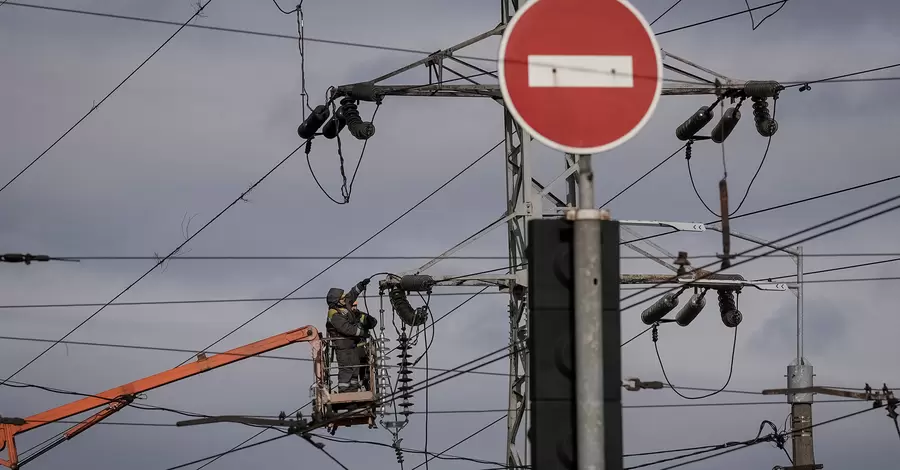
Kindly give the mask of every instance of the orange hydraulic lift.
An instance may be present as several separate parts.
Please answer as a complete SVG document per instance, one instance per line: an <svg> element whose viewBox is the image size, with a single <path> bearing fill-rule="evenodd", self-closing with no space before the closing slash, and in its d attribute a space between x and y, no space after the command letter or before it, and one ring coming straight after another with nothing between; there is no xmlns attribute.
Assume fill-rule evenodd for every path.
<svg viewBox="0 0 900 470"><path fill-rule="evenodd" d="M306 326L277 335L209 357L202 353L198 355L196 361L147 377L129 383L26 418L0 418L0 449L7 448L8 460L0 459L0 465L13 469L18 468L60 444L72 438L130 404L138 394L217 368L298 342L311 342L317 384L323 383L328 378L324 366L324 353L322 337L314 326ZM105 405L105 408L69 429L54 441L33 455L19 461L15 441L17 435L73 416Z"/></svg>

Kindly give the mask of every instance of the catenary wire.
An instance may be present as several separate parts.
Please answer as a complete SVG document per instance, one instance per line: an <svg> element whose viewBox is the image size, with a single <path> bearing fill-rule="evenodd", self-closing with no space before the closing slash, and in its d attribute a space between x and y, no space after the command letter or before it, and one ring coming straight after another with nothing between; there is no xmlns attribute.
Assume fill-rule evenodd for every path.
<svg viewBox="0 0 900 470"><path fill-rule="evenodd" d="M479 294L480 292L472 295L459 304L459 305L445 314L442 318L446 317L448 315L459 308L460 308ZM234 451L239 448L240 448L240 446L245 444L265 432L265 430L264 430L257 433L233 448L228 452ZM392 391L389 397L393 397L396 393L397 392ZM453 370L448 370L446 371L442 371L442 374L451 372ZM220 455L219 457L215 457L214 461L221 457ZM481 292L485 291L484 290L483 288ZM167 469L170 470L175 470L173 469ZM486 371L482 371L480 372L484 372ZM199 468L196 470L200 470ZM396 348L393 349L396 350ZM390 352L387 353L390 354ZM439 318L438 321L440 320Z"/></svg>
<svg viewBox="0 0 900 470"><path fill-rule="evenodd" d="M425 463L418 465L409 470L415 470L419 468L424 465L431 460L438 457L462 444L488 429L504 419L508 418L506 413L495 420L476 431L468 435L454 444L446 448L435 456L430 457L426 459Z"/></svg>
<svg viewBox="0 0 900 470"><path fill-rule="evenodd" d="M449 376L437 381L425 384L424 387L414 388L407 393L417 393L428 387L434 386L470 372L470 370L462 371L458 370L485 359L493 355L507 350L512 348L514 351L493 359L486 363L474 367L472 370L476 370L508 357L518 351L514 345L522 341L518 341L504 347L469 361L454 368L456 375ZM278 438L287 436L283 435L251 445L243 446L237 446L228 451L166 469L167 470L174 470L229 454L234 452L265 443L270 442ZM306 433L327 425L346 415L352 414L356 410L349 410L315 424L305 427L301 432ZM397 393L395 392L375 402L376 406L393 399ZM447 372L432 377L433 380L448 373ZM266 430L263 430L256 435L260 435ZM246 442L253 438L249 438Z"/></svg>
<svg viewBox="0 0 900 470"><path fill-rule="evenodd" d="M239 203L248 194L264 181L294 155L304 145L302 144L295 149L282 159L260 178L230 203L195 232L188 237L177 247L166 256L159 260L148 270L110 300L60 338L59 342L64 340L96 316L108 306L114 302L141 281L148 276L171 256L177 253L192 240L217 220L230 209ZM48 352L58 343L54 343L24 365L2 382L0 384L1 385L12 378L32 364Z"/></svg>
<svg viewBox="0 0 900 470"><path fill-rule="evenodd" d="M845 270L871 266L895 262L900 261L900 257L896 257L885 260L881 260L855 264L835 267L829 268L806 272L802 272L804 276L828 273ZM796 276L796 274L791 275L784 275L772 277L767 277L761 280L774 280L787 278Z"/></svg>
<svg viewBox="0 0 900 470"><path fill-rule="evenodd" d="M136 306L223 303L235 303L268 302L279 300L275 298L239 298L233 299L177 300L132 302L111 304L111 306ZM104 305L99 303L61 303L57 304L22 304L0 305L0 309L69 308L94 307ZM820 279L818 280L804 279L802 284L895 281L900 279L896 276L881 276L877 277ZM635 290L666 289L671 287L660 285L647 287L624 285L619 288L624 291ZM109 344L103 343L79 342L62 341L58 344L87 345L105 346ZM463 292L454 292L452 293L433 293L432 296L457 296L471 295L475 293ZM284 300L289 301L323 300L325 297L292 297ZM500 295L509 296L508 292L483 292L478 295ZM180 350L170 349L174 352L197 352L189 349ZM774 278L763 278L754 280L758 282L764 282ZM793 286L798 282L790 281ZM56 341L42 339L39 341ZM165 347L159 350L170 350ZM0 337L10 339L15 337ZM274 356L260 356L259 357L274 357ZM372 298L372 295L365 298ZM647 332L652 328L648 327Z"/></svg>
<svg viewBox="0 0 900 470"><path fill-rule="evenodd" d="M106 343L83 341L64 341L59 344L124 349L147 351L189 353L197 353L190 349L153 346L143 346L113 343ZM207 353L216 355L221 354L249 357L263 359L282 360L306 362L313 362L312 358L306 358L289 356L271 355L257 355L239 354L224 352L207 351ZM0 335L0 340L10 341L51 343L56 341L52 339ZM507 373L484 371L477 371L472 373L483 375L508 376ZM446 369L431 367L431 371L446 371ZM424 370L424 368L416 367L410 367L410 369L417 370ZM398 366L387 365L384 367L395 368Z"/></svg>
<svg viewBox="0 0 900 470"><path fill-rule="evenodd" d="M736 215L730 218L732 220L768 212L805 203L856 190L895 180L900 178L900 174L849 187L812 196L745 213ZM656 234L628 241L628 243L634 243L675 233L679 230L673 230ZM705 223L706 226L720 222L720 220L715 220ZM772 256L785 256L787 255L773 254ZM737 254L736 256L740 257L745 255Z"/></svg>
<svg viewBox="0 0 900 470"><path fill-rule="evenodd" d="M659 470L668 470L710 459L771 440L761 438L761 431L757 438L746 441L738 442L730 442L722 445L717 449L712 449L704 451L699 451L694 453L681 456L674 458L677 459L686 458L706 453L726 447L732 447L732 448L721 452L685 462L665 467ZM807 426L801 428L793 429L789 432L795 433L804 431L846 419L848 419L873 410L884 408L884 406L879 407L871 407L817 423ZM654 465L667 461L674 460L670 458L659 461L648 463L633 467L628 467L627 470L645 466ZM782 437L787 432L781 432Z"/></svg>
<svg viewBox="0 0 900 470"><path fill-rule="evenodd" d="M648 176L657 169L666 163L672 158L680 153L688 144L684 144L671 154L653 167L636 180L623 189L618 193L598 207L605 207L617 198L627 191L640 182Z"/></svg>
<svg viewBox="0 0 900 470"><path fill-rule="evenodd" d="M792 238L853 216L900 199L900 194L848 213L830 219L823 222L780 238L771 242L770 246L775 246L788 238ZM827 235L831 234L899 209L900 205L896 205L891 207L839 226L810 236L800 240L791 242L791 245L799 244ZM766 256L767 252L753 257L741 260L731 265L732 268ZM722 271L721 269L703 274L698 279L705 278ZM621 299L626 300L635 297L648 289L644 289ZM621 309L625 310L638 305L650 299L645 299ZM764 247L755 247L740 253L748 254ZM701 270L713 266L716 262L696 269ZM783 248L777 247L769 252L779 251ZM675 287L668 291L674 291L682 287ZM677 278L672 278L670 282L677 280ZM663 281L655 284L663 284Z"/></svg>
<svg viewBox="0 0 900 470"><path fill-rule="evenodd" d="M203 261L251 261L306 260L334 260L342 257L338 255L226 255L191 256L172 256L166 261L180 260ZM432 260L436 258L443 260L447 259L464 260L507 260L508 256L467 255L429 256L394 255L375 255L371 256L351 256L342 258L346 260ZM158 256L136 256L92 255L90 256L63 256L54 258L64 261L117 261L140 260L158 260ZM900 252L822 252L820 253L803 253L804 258L823 257L900 257ZM712 254L703 254L699 255L691 255L691 259L720 259L718 255ZM619 259L647 259L642 255L621 255ZM773 254L768 258L785 257L793 258L795 255L783 254ZM743 255L743 257L750 257L753 255ZM432 294L436 295L452 295L450 294ZM325 299L322 297L315 300Z"/></svg>
<svg viewBox="0 0 900 470"><path fill-rule="evenodd" d="M198 7L188 20L179 24L179 28L171 35L155 50L117 85L85 114L49 146L0 188L0 193L8 187L49 152L86 119L133 76L192 21L203 12L206 7L212 0L207 0L202 5Z"/></svg>
<svg viewBox="0 0 900 470"><path fill-rule="evenodd" d="M279 261L302 260L330 260L341 259L340 255L225 255L191 256L171 256L166 262L178 260L191 261ZM371 256L353 256L342 258L346 260L432 260L436 258L443 260L507 260L509 256L490 256L484 255L436 256L384 255L375 255ZM900 252L823 252L817 253L803 253L804 258L876 257L900 257ZM94 255L90 256L73 256L53 257L62 261L120 261L143 260L159 260L159 256L137 256ZM720 255L710 254L690 255L690 259L720 259ZM639 260L648 259L643 255L621 255L619 259ZM767 257L772 258L784 257L793 259L795 255L776 253ZM752 257L752 255L731 255L738 257ZM459 295L457 294L432 294L436 295ZM628 243L634 242L630 239Z"/></svg>
<svg viewBox="0 0 900 470"><path fill-rule="evenodd" d="M747 7L747 11L750 17L751 21L751 27L753 31L759 28L766 20L770 18L776 14L787 4L787 0L780 5L777 9L770 13L757 23L755 22L749 2L749 0L745 0L745 4Z"/></svg>
<svg viewBox="0 0 900 470"><path fill-rule="evenodd" d="M651 22L649 23L651 27L681 3L684 0L676 0L675 2L664 11L655 19Z"/></svg>
<svg viewBox="0 0 900 470"><path fill-rule="evenodd" d="M51 11L108 18L169 25L180 25L180 23L164 20L75 9L26 4L17 2L8 2L9 5ZM306 36L303 41L351 47L355 47L423 55L427 56L433 54L433 51L370 44L354 42L315 38ZM745 9L703 21L656 33L656 37L731 18L783 3L788 0L781 0L749 9ZM185 26L206 30L285 39L296 41L300 39L299 35L273 33L243 29L191 24ZM462 59L484 61L495 63L497 58L490 58L453 54L457 58ZM694 84L694 82L664 79L668 81L688 83Z"/></svg>
<svg viewBox="0 0 900 470"><path fill-rule="evenodd" d="M464 461L489 465L498 465L498 463L480 459L459 456L447 454L439 454L416 449L400 448L404 452L422 454L426 456L437 456L436 458L440 460L457 461ZM338 443L355 444L363 444L393 449L394 447L390 444L380 442L355 439L342 438L317 434L311 434L320 439L326 440Z"/></svg>
<svg viewBox="0 0 900 470"><path fill-rule="evenodd" d="M347 256L351 255L364 246L379 235L387 230L432 197L486 157L505 142L502 140L495 145L461 170L449 179L390 222L348 252ZM209 345L205 349L212 347L241 329L273 308L284 300L292 295L327 272L343 260L343 258L339 258L315 275L304 282L287 294L241 324ZM186 358L185 362L191 360Z"/></svg>

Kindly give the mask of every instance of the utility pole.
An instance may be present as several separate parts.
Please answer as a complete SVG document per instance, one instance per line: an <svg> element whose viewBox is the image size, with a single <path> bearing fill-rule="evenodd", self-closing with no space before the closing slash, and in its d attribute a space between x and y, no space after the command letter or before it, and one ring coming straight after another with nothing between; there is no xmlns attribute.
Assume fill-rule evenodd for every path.
<svg viewBox="0 0 900 470"><path fill-rule="evenodd" d="M795 248L784 248L774 245L770 242L748 234L737 232L731 229L731 236L766 247L779 250L791 256L797 265L796 285L791 287L796 297L796 352L794 360L787 366L787 401L791 404L792 454L795 469L806 468L811 469L822 468L815 463L812 409L814 393L807 391L792 391L799 389L813 389L814 385L813 365L804 357L804 319L803 248L799 246ZM715 231L720 231L719 224L711 224L706 227Z"/></svg>
<svg viewBox="0 0 900 470"><path fill-rule="evenodd" d="M356 102L379 102L389 96L440 98L473 98L490 99L503 106L505 151L503 162L506 168L506 209L496 222L449 249L414 272L421 273L495 229L505 225L508 232L509 274L442 281L436 277L440 285L488 285L496 287L501 280L509 289L509 344L527 339L529 317L527 297L529 277L525 251L529 244L527 227L530 220L559 217L576 206L576 194L581 194L578 155L566 155L566 170L547 184L542 184L532 175L532 137L513 118L507 109L499 85L495 83L480 83L481 80L496 80L497 74L482 67L473 57L462 55L461 50L487 39L502 35L513 16L531 0L500 0L500 24L484 32L368 81L335 86L330 99L346 98ZM521 467L528 464L526 455L518 448L524 440L522 426L529 397L529 350L521 349L510 355L509 380L509 416L507 421L506 466ZM704 83L680 83L662 86L661 94L665 96L683 96L706 95L719 99L756 93L760 82L748 82L730 78L662 50L662 57L681 63L679 67L663 63L663 68L695 81L700 74L712 75L714 80L703 79ZM703 224L672 222L619 220L618 224L669 228L681 231L704 231ZM428 83L383 85L383 82L419 67L429 68ZM673 283L682 285L725 286L752 285L749 281L719 276L712 276L697 282L685 279ZM670 276L623 275L622 283L672 283ZM558 182L566 182L567 194L561 199L550 190Z"/></svg>
<svg viewBox="0 0 900 470"><path fill-rule="evenodd" d="M578 186L579 192L578 209L571 211L574 221L574 274L575 317L574 326L575 338L576 424L578 469L601 470L606 469L605 456L603 398L603 362L602 358L604 334L603 327L601 250L599 241L601 237L601 211L594 208L595 200L591 155L581 155L578 162Z"/></svg>

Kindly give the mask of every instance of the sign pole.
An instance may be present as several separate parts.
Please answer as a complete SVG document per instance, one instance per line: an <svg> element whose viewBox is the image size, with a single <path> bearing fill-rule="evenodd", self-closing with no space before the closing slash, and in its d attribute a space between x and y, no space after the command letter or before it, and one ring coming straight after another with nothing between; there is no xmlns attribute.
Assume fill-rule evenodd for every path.
<svg viewBox="0 0 900 470"><path fill-rule="evenodd" d="M594 208L595 201L591 155L581 155L578 162L579 204L574 214L574 306L576 405L577 462L579 470L605 470L605 443L603 403L603 368L602 353L603 349L601 277L601 211Z"/></svg>

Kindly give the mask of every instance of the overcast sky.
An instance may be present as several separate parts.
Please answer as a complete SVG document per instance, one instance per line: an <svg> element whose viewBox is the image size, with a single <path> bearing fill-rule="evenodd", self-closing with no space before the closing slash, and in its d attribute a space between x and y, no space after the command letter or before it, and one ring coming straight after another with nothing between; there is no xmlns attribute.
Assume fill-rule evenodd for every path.
<svg viewBox="0 0 900 470"><path fill-rule="evenodd" d="M297 41L187 28L87 119L0 195L0 252L27 252L62 256L149 256L168 253L183 241L182 221L193 216L191 231L201 227L301 142L295 131L302 118L300 58ZM187 245L188 255L343 255L502 139L502 109L489 99L399 98L384 100L349 205L334 205L317 188L299 153ZM0 171L4 184L100 100L177 28L172 26L54 12L6 4L0 7ZM898 62L900 4L885 0L833 2L795 0L753 32L747 14L658 37L663 49L736 79L812 80ZM777 104L779 131L742 213L898 174L897 84L888 82L814 84L810 91L785 90ZM816 367L816 384L849 387L900 385L897 363L896 281L806 284L806 356ZM493 28L499 20L498 2L486 0L305 0L305 30L308 37L434 51ZM229 449L257 431L234 423L185 428L99 425L28 464L33 470L63 468L160 470ZM688 404L742 403L763 398L726 392L708 400L688 402L667 391L625 392L625 405L672 404L682 407L624 409L625 452L636 453L751 439L765 418L782 427L790 407L777 397L769 405L683 407ZM379 256L434 256L496 219L505 208L502 147L355 254ZM145 403L205 414L277 415L306 403L313 372L306 361L251 359L147 393ZM125 301L281 297L332 263L328 260L204 261L174 260L154 272L118 300ZM271 302L109 307L72 335L70 340L198 350L269 306ZM743 315L730 390L757 391L785 386L785 368L794 356L796 298L789 293L748 290L739 298ZM0 273L4 304L104 303L153 266L153 260L5 265ZM13 380L92 394L177 365L191 354L60 344ZM504 361L485 368L498 374L470 374L433 387L428 396L430 410L449 412L429 416L428 450L440 451L501 416L497 410L508 406ZM721 325L713 299L690 328L662 327L659 344L669 378L678 386L720 388L728 375L733 331ZM663 97L652 120L632 142L595 158L598 200L607 200L680 146L673 129L709 98ZM450 368L497 349L509 340L505 295L483 295L438 323L428 366ZM816 428L816 459L828 468L886 469L900 457L897 436L883 409ZM683 157L679 155L610 204L614 218L705 222L712 219L692 190ZM368 80L421 57L415 54L308 41L305 76L313 107L321 103L328 86ZM773 240L896 194L899 183L889 183L734 221L736 230ZM280 13L269 0L216 0L195 23L295 35L295 18ZM292 437L230 455L206 468L339 468L307 443ZM890 214L804 244L807 253L897 252L898 215ZM304 325L325 329L323 300L283 302L213 348L220 351ZM3 308L0 335L57 340L97 308ZM740 199L766 148L745 105L744 118L725 146L732 202ZM183 22L193 13L192 1L34 0L29 3ZM372 273L415 269L422 260L345 260L297 292L296 296L322 296L332 286L347 288ZM685 0L653 27L662 31L747 8L742 0ZM2 388L1 415L25 417L76 398L35 389ZM692 466L752 470L790 465L783 452L766 443ZM710 143L694 147L693 173L700 195L717 210L717 182L722 176L721 150ZM329 442L326 448L351 469L397 469L391 448ZM649 334L623 348L624 376L663 380ZM504 462L505 425L503 421L450 453L495 462ZM335 142L316 139L310 161L324 187L337 197L340 184ZM666 250L700 256L721 252L720 235L710 232L656 238ZM5 340L0 341L0 370L5 378L47 347L46 343ZM780 276L797 270L789 258L773 257L734 268L748 278ZM432 274L462 274L504 266L505 260L446 260L431 270ZM809 280L900 276L897 264L888 264L811 276ZM535 177L549 183L563 168L562 155L535 145ZM173 423L184 417L165 412L126 409L108 420L113 423ZM501 228L459 254L505 257L507 237ZM813 407L816 422L864 409L867 404L823 403ZM424 449L424 418L417 414L402 434L405 448ZM56 423L18 437L20 452L67 428ZM807 257L807 271L885 258ZM337 436L389 443L388 431L343 428ZM672 4L669 0L638 0L634 5L651 21ZM643 330L637 307L623 311L623 339ZM625 259L622 272L667 272L654 262ZM497 37L465 51L489 59L496 56ZM446 313L465 297L434 298L434 315ZM361 143L345 137L344 152L351 173ZM431 469L489 467L479 463L434 460ZM309 348L301 343L276 352L284 357L309 358ZM415 85L428 77L422 67L392 81ZM407 454L406 469L423 462L421 455ZM364 102L359 111L368 119L375 106ZM412 399L424 411L424 392ZM472 290L441 287L441 294ZM735 251L751 247L735 240ZM626 466L645 461L627 457Z"/></svg>

